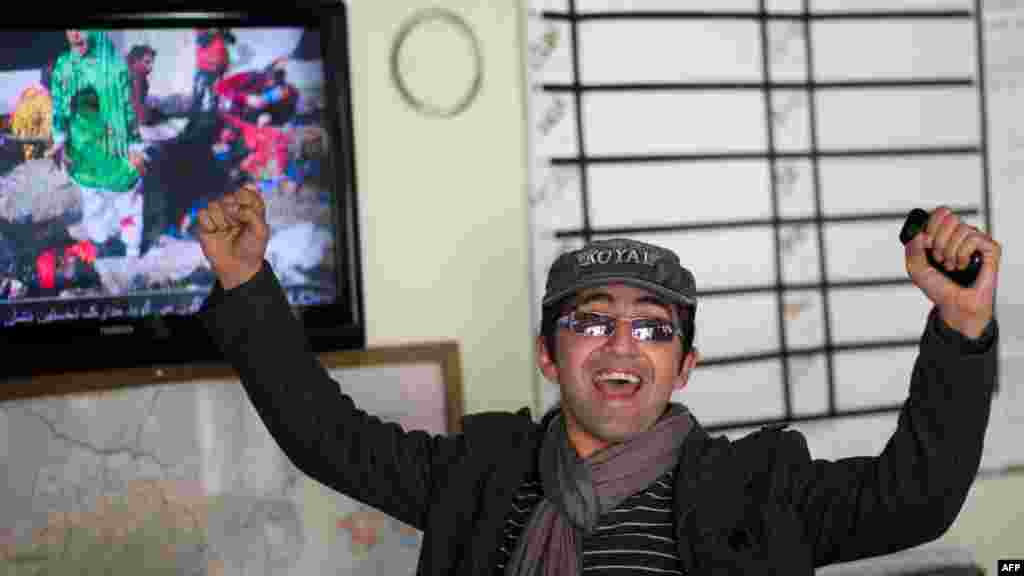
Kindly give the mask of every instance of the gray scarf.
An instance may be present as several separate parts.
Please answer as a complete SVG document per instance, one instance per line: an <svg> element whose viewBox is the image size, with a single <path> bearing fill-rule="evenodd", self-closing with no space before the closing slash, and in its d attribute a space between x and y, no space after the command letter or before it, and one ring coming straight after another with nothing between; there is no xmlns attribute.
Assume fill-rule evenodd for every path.
<svg viewBox="0 0 1024 576"><path fill-rule="evenodd" d="M600 517L630 496L643 490L676 465L683 441L692 427L692 420L686 408L678 404L670 404L668 412L649 430L625 442L612 445L593 454L586 460L581 460L569 440L562 414L554 416L546 429L539 459L542 486L545 497L532 513L505 570L506 576L565 576L579 574L583 537L593 532Z"/></svg>

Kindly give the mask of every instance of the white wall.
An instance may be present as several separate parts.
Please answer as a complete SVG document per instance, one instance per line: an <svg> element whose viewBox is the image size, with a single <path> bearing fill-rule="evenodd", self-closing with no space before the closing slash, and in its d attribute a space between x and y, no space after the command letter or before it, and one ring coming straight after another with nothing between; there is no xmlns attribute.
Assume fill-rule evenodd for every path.
<svg viewBox="0 0 1024 576"><path fill-rule="evenodd" d="M532 392L533 362L531 313L536 294L531 294L528 230L526 132L524 109L525 80L520 75L525 41L520 38L522 2L443 0L440 5L459 11L474 24L483 40L486 78L480 100L462 116L449 120L425 119L406 109L391 86L388 74L389 41L404 16L429 2L412 0L356 1L352 7L354 99L358 171L363 222L367 311L370 343L456 337L462 345L467 411L510 409L534 403ZM1024 529L1018 495L1024 482L1019 475L979 478L957 522L936 545L968 547L985 570L994 571L996 560L1017 554ZM1012 212L1013 196L1003 194L994 212ZM1004 427L1009 414L998 414L995 423ZM1017 261L1011 248L1006 251L1006 263ZM1011 313L1014 301L1002 300L1003 309ZM996 463L998 455L989 454L987 460ZM1007 233L1010 225L993 227Z"/></svg>
<svg viewBox="0 0 1024 576"><path fill-rule="evenodd" d="M1015 224L1023 197L1018 190L1024 163L1024 121L1018 111L1024 76L1020 47L1024 45L1024 11L1014 2L983 2L992 231L1004 247L998 307L1001 329L1001 392L993 406L981 468L996 475L1007 466L1024 462L1019 415L1024 395L1018 376L1024 373L1021 287L1024 283L1017 246L1024 244L1022 229ZM578 26L582 83L756 79L762 74L754 24L728 19L711 23L682 21L663 26L655 20L587 20ZM591 167L589 181L591 226L622 227L751 218L771 197L741 169L688 170L679 166L643 165L633 171L611 164ZM745 116L736 101L712 101L700 112L729 112L706 124L707 114L694 113L701 94L679 91L653 97L605 92L586 94L583 117L588 155L639 154L698 150L759 149L759 109ZM547 265L564 249L577 246L577 238L557 238L554 232L582 228L580 176L572 166L547 167L547 157L572 157L579 151L573 95L538 91L529 98L532 179L534 267L531 280L536 299L542 291ZM953 36L942 22L909 20L886 28L888 36L875 35L874 50L849 50L838 23L816 37L819 74L831 62L833 74L884 75L902 63L923 76L977 75L973 23L961 24ZM1021 476L989 475L979 479L953 529L928 549L959 547L969 550L988 571L1024 537L1019 517L1024 507L1006 495L1021 488ZM717 371L698 367L687 389L675 396L706 422L771 416L782 407L773 373L762 367ZM751 285L772 271L770 243L761 238L745 245L739 234L660 234L641 239L676 247L697 275L698 286L724 287L733 269ZM876 167L870 175L881 185L839 190L849 212L862 211L876 201L880 210L902 210L901 202L960 205L980 202L982 181L979 173L954 164L947 173L932 169L927 186L902 182ZM712 356L751 344L758 350L774 348L775 323L758 316L772 311L772 302L736 299L736 303L708 298L698 318L697 347ZM878 454L896 426L896 415L805 422L792 426L805 433L815 458ZM527 19L532 83L571 83L574 79L570 24L564 19ZM855 386L844 391L865 403L897 403L903 400L915 349L877 355L873 366L844 366ZM859 318L868 319L878 338L891 326L902 337L917 337L929 306L910 286L906 298L888 298L886 313L863 314L877 299L845 300L850 311L841 327L849 331ZM847 234L832 246L844 243L854 257L840 275L894 276L904 274L901 250L891 250L899 223L855 240ZM794 407L808 413L825 400L821 377L806 369L807 377L795 379ZM964 136L976 133L983 117L953 93L934 102L949 109L940 120L971 119L962 125ZM913 122L901 134L913 140L952 136L959 129L937 130L943 122L915 123L917 111L880 123L889 128L906 118ZM876 3L880 9L974 9L974 0L915 1ZM647 9L651 3L596 0L575 3L579 11ZM756 1L687 3L691 10L756 11ZM865 110L849 111L847 132L878 130ZM540 410L557 401L558 390L537 374ZM789 74L802 67L790 65L786 51L774 49L773 69ZM535 10L568 11L567 0L531 0ZM865 9L861 0L832 0L816 8ZM815 326L793 323L789 334L813 336ZM789 258L817 263L817 252ZM783 209L798 211L796 192ZM798 105L787 116L800 119Z"/></svg>
<svg viewBox="0 0 1024 576"><path fill-rule="evenodd" d="M418 9L438 4L422 0L354 1L351 5L356 161L364 248L366 313L369 345L456 338L462 351L465 409L469 413L486 409L514 409L533 405L532 339L530 335L529 262L526 192L526 154L519 2L446 0L440 4L464 16L480 39L484 66L482 90L477 100L462 115L447 119L422 116L405 105L392 85L389 69L391 43L403 21ZM424 54L418 62L433 67L436 83L449 80L444 63Z"/></svg>

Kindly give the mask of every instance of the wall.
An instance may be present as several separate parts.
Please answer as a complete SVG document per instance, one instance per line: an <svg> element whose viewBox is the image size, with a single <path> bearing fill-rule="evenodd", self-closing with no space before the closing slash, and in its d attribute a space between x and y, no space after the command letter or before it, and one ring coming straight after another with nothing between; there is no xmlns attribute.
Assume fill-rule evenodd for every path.
<svg viewBox="0 0 1024 576"><path fill-rule="evenodd" d="M1015 473L980 477L972 488L963 509L952 527L936 544L963 547L972 551L978 564L990 574L995 574L998 560L1020 557L1021 543L1024 538L1024 507L1020 503L1020 494L1024 484L1024 473L1017 471Z"/></svg>
<svg viewBox="0 0 1024 576"><path fill-rule="evenodd" d="M467 412L494 409L513 409L535 402L530 391L533 368L530 310L526 186L524 82L521 76L520 3L444 0L443 5L461 12L476 26L483 42L486 75L480 99L462 116L447 121L420 117L405 107L392 87L388 73L389 41L403 18L427 1L393 0L386 2L356 1L353 6L354 98L360 202L364 216L363 233L369 339L373 343L454 337L462 345ZM1024 475L980 477L955 525L937 544L969 547L986 570L994 571L996 559L1015 556L1023 533L1020 505L1011 505L1024 484ZM1015 259L1008 248L1007 260Z"/></svg>
<svg viewBox="0 0 1024 576"><path fill-rule="evenodd" d="M684 162L647 162L647 155L760 150L759 109L743 106L728 93L710 100L691 90L633 90L630 83L657 84L758 80L763 73L756 26L735 13L757 13L757 1L687 2L688 14L731 13L720 20L601 17L572 21L567 12L641 12L652 8L649 2L536 0L530 3L549 16L528 19L530 69L535 90L530 100L534 262L533 291L542 293L546 267L562 250L577 246L579 232L587 228L599 238L621 234L678 248L704 290L737 287L728 281L742 278L749 285L769 285L774 264L770 238L748 242L730 227L715 242L709 231L687 229L685 225L759 218L754 214L769 201L768 187L756 171L747 182L743 169L693 169ZM1024 507L1005 496L1022 485L1022 476L996 476L1006 465L1024 463L1019 415L1024 394L1017 378L1024 368L1020 289L1024 282L1016 248L1024 239L1016 222L1024 127L1018 112L1024 72L1019 55L1024 36L1019 2L986 2L983 20L989 182L994 235L1005 246L999 297L1002 390L993 407L982 465L984 471L954 527L928 550L967 547L987 570L994 570L997 559L1012 555L1024 531L1018 518ZM942 19L828 19L815 21L816 35L801 34L802 22L771 21L769 68L787 80L799 80L804 47L813 36L816 73L830 79L890 75L902 65L906 77L980 76L973 14L981 1L915 1L878 3L877 12L927 10L973 13L952 35ZM970 142L985 118L974 101L960 110L963 95L952 90L929 101L948 110L931 122L916 122L925 105L907 114L890 105L841 113L836 106L819 106L817 119L825 148L877 131L881 145L897 147L898 135L912 141L948 138ZM903 182L877 165L870 166L867 187L850 178L832 190L831 204L845 204L839 212L870 212L875 197L877 212L907 210L912 204L965 206L980 202L983 182L980 172L957 164L945 175L932 164L921 182ZM742 374L737 363L699 366L687 389L676 396L707 423L771 417L782 409L772 365L762 362ZM777 348L771 303L724 291L720 298L706 298L698 318L697 344L705 356L741 358L747 346L754 355ZM892 249L900 221L895 220L872 233L869 225L830 229L832 278L865 272L864 276L899 277L904 273L901 251ZM895 415L805 422L792 426L805 433L815 457L830 459L879 453L896 425ZM908 346L902 354L882 349L867 366L850 360L872 357L847 355L837 365L850 374L840 400L894 405L903 400L914 349ZM878 299L846 299L848 314L837 304L831 310L847 333L863 318L871 324L857 339L877 338L890 327L914 340L928 310L915 288L906 287L913 305L889 297L871 314L864 314ZM772 116L777 142L788 150L807 147L807 104L778 91ZM793 370L796 413L806 414L825 399L821 375L803 367ZM781 255L783 278L790 282L819 265L817 251ZM779 204L784 216L801 210L797 205L810 186L779 186ZM791 322L789 345L805 346L822 332L812 324ZM872 47L852 51L838 40L853 29L862 37L871 25ZM859 0L810 3L817 10L866 10ZM538 377L538 397L542 410L558 399L557 388ZM589 165L586 180L572 159L584 152L603 161ZM601 90L583 91L581 104L569 88L575 84L601 84ZM775 2L769 11L801 10L799 2ZM828 112L857 120L849 126L828 120ZM795 248L799 236L784 228L780 237ZM970 117L961 130L942 124ZM849 266L838 265L849 247ZM660 14L678 10L662 2ZM887 99L900 94L896 89L881 92ZM870 98L851 98L859 107Z"/></svg>
<svg viewBox="0 0 1024 576"><path fill-rule="evenodd" d="M386 2L358 1L351 3L356 159L365 265L365 297L369 345L453 338L461 345L467 413L488 409L516 409L533 404L532 340L529 336L530 300L526 289L529 269L525 158L524 85L521 73L520 10L519 2L447 0L442 5L461 14L475 29L481 43L485 72L480 96L462 115L448 119L421 116L406 106L392 84L389 69L391 43L403 20L420 8L435 5L424 0L390 0ZM434 68L436 82L447 81L445 62L432 61L427 54L419 61Z"/></svg>

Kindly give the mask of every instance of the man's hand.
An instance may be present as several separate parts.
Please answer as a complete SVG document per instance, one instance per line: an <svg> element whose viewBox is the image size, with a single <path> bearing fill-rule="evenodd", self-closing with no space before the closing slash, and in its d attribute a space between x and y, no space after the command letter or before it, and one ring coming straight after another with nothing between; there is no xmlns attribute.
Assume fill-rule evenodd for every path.
<svg viewBox="0 0 1024 576"><path fill-rule="evenodd" d="M996 241L976 228L965 224L947 207L939 207L931 213L925 230L912 239L905 247L905 263L912 280L939 309L940 316L946 324L969 338L978 338L983 332L993 316L995 294L1002 248ZM926 250L931 250L934 259L949 270L966 268L972 253L979 250L982 255L982 268L973 286L961 287L929 264L926 258Z"/></svg>
<svg viewBox="0 0 1024 576"><path fill-rule="evenodd" d="M261 269L269 237L269 228L266 221L265 205L257 189L248 184L236 192L225 195L222 199L212 202L198 214L199 238L204 253L225 290L230 290L250 280Z"/></svg>

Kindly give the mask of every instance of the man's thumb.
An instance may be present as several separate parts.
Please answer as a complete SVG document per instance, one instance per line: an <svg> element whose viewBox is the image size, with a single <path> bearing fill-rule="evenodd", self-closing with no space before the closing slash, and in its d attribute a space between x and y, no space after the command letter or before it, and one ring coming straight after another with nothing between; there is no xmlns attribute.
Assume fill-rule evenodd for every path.
<svg viewBox="0 0 1024 576"><path fill-rule="evenodd" d="M905 253L908 260L908 267L917 268L922 264L927 266L926 251L929 239L925 233L921 232L913 237L905 246Z"/></svg>

